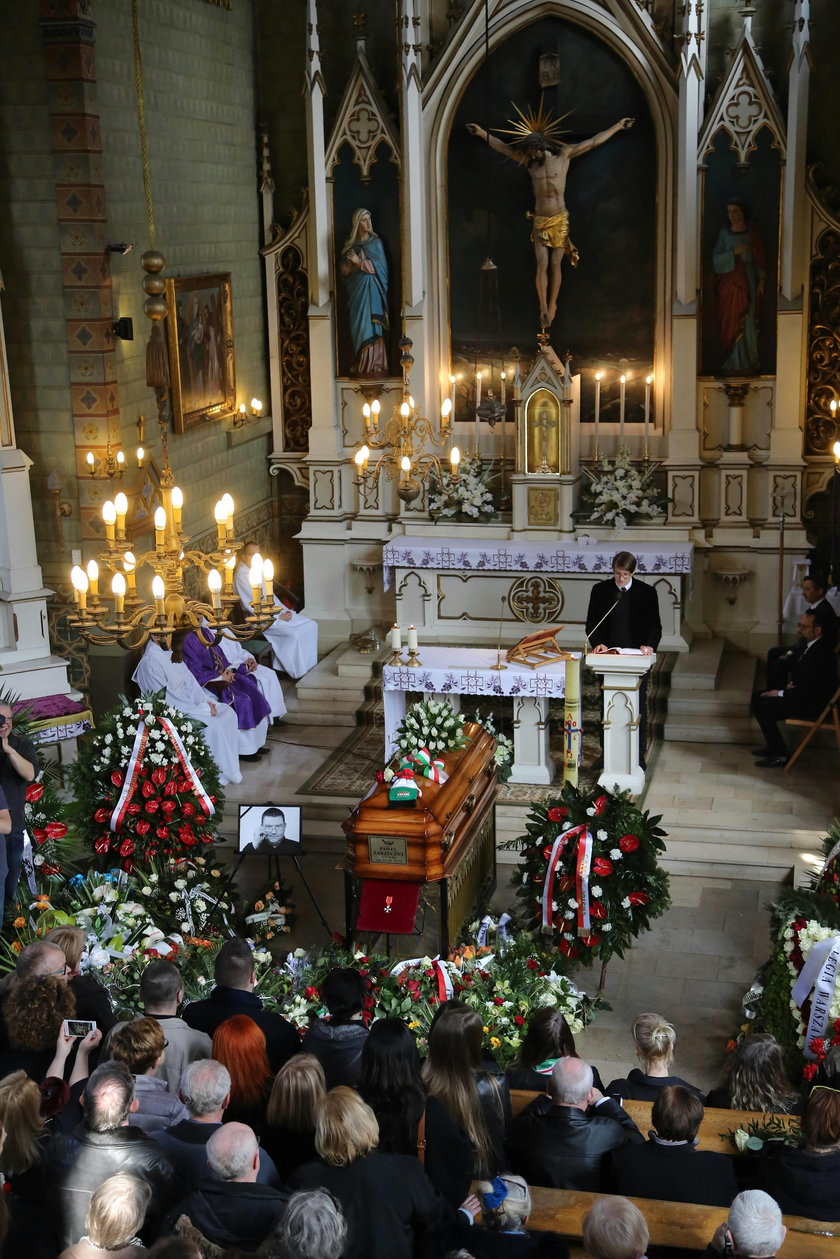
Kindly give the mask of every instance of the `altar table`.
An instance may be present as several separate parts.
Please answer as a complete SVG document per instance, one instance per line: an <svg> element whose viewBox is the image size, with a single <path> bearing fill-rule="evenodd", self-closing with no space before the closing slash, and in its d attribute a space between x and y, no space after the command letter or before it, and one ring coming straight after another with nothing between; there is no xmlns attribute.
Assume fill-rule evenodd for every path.
<svg viewBox="0 0 840 1259"><path fill-rule="evenodd" d="M406 712L405 692L423 692L449 701L457 711L463 696L475 697L479 708L481 697L511 696L514 704L514 756L510 781L546 785L550 784L554 772L549 750L548 702L551 698L563 699L565 694L565 665L563 661L533 670L510 664L500 671L493 668L497 661L497 650L475 648L427 647L420 644L420 665L414 668L401 665L382 667L385 729L385 755L387 761L396 751L395 734Z"/></svg>

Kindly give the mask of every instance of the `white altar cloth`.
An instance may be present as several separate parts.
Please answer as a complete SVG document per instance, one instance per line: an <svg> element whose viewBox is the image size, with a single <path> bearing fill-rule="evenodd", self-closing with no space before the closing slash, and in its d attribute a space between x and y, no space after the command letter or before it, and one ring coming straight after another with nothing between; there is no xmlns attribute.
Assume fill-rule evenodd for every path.
<svg viewBox="0 0 840 1259"><path fill-rule="evenodd" d="M390 588L394 568L421 568L497 572L610 573L617 544L615 539L550 543L543 541L488 541L450 537L433 538L406 535L387 543L383 550L383 578L385 591ZM637 558L639 574L691 574L693 546L691 542L640 542L635 540L628 546Z"/></svg>
<svg viewBox="0 0 840 1259"><path fill-rule="evenodd" d="M514 703L514 749L512 781L545 784L552 782L553 772L549 749L548 700L565 696L565 661L534 670L511 664L501 671L492 668L498 658L494 649L435 647L420 645L420 662L417 667L384 666L382 673L385 731L385 757L388 761L396 751L395 736L406 711L405 693L409 691L429 693L442 698L451 698L457 711L462 696L511 696Z"/></svg>

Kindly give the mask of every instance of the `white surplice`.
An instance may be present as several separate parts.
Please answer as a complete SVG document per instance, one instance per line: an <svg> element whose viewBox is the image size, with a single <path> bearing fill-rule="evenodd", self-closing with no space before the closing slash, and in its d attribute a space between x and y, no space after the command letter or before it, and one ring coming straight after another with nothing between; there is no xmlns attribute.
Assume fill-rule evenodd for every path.
<svg viewBox="0 0 840 1259"><path fill-rule="evenodd" d="M275 667L285 672L294 679L299 679L317 664L318 626L312 619L288 609L274 596L274 606L279 611L272 624L267 629L259 631L259 636L265 637L273 652ZM250 568L243 562L239 562L234 575L235 588L244 611L250 616L253 612L253 594L250 582ZM263 598L266 592L263 584Z"/></svg>
<svg viewBox="0 0 840 1259"><path fill-rule="evenodd" d="M142 692L165 690L167 704L190 718L202 723L204 728L202 733L209 750L219 770L221 786L242 782L238 748L239 734L236 714L230 706L208 697L185 664L173 663L170 652L150 639L133 675L133 680ZM216 706L216 716L212 715L210 707L211 702Z"/></svg>

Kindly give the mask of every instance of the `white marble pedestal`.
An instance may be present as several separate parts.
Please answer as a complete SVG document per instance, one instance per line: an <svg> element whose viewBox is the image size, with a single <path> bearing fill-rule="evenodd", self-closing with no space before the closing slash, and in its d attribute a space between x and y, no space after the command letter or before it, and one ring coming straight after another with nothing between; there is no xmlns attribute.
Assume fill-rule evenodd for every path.
<svg viewBox="0 0 840 1259"><path fill-rule="evenodd" d="M603 678L604 769L597 782L609 790L628 790L634 795L640 794L645 784L645 773L639 762L639 693L642 679L654 663L656 656L599 654L591 653L585 656L585 664Z"/></svg>

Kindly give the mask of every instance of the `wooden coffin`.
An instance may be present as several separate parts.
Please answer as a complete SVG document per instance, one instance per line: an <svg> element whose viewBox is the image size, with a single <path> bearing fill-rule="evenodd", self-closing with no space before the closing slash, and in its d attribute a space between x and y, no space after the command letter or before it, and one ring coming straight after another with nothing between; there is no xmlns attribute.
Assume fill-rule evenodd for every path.
<svg viewBox="0 0 840 1259"><path fill-rule="evenodd" d="M356 878L400 880L423 883L440 881L460 865L494 804L498 786L493 756L495 742L480 725L468 724L464 728L471 741L465 748L441 757L449 778L442 785L425 778L419 779L423 793L414 808L389 806L388 789L385 784L359 804L343 825L347 837L346 871Z"/></svg>

